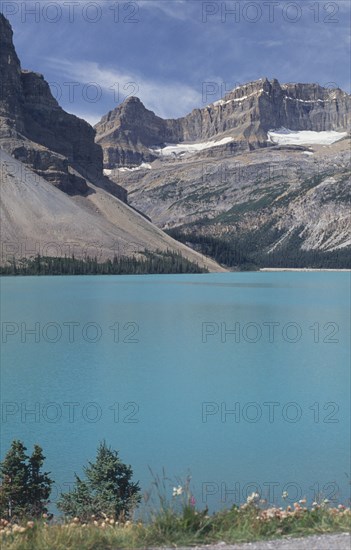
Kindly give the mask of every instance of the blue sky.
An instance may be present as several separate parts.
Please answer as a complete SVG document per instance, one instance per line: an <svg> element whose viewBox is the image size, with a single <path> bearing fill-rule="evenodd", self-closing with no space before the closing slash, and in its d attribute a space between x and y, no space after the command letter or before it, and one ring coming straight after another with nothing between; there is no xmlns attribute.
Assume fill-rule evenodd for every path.
<svg viewBox="0 0 351 550"><path fill-rule="evenodd" d="M154 0L124 1L107 0L27 1L0 1L0 10L9 18L15 33L15 45L23 67L42 73L50 84L54 94L65 109L94 123L104 114L130 95L136 95L159 116L172 117L185 115L194 108L209 104L237 85L266 76L270 78L276 77L281 82L314 82L331 87L336 85L350 92L350 4L348 0L338 0L331 2L311 0L250 1Z"/></svg>

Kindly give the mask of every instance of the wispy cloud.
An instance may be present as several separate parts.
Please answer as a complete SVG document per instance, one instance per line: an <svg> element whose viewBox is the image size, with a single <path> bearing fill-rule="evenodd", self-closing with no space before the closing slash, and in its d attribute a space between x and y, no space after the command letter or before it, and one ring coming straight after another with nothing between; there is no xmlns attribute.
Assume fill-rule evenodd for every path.
<svg viewBox="0 0 351 550"><path fill-rule="evenodd" d="M142 9L146 9L150 11L158 11L171 18L182 20L188 19L190 13L189 9L193 3L185 0L138 0L137 5Z"/></svg>
<svg viewBox="0 0 351 550"><path fill-rule="evenodd" d="M281 40L266 40L258 42L258 44L263 46L269 48L279 47L284 45L284 42Z"/></svg>
<svg viewBox="0 0 351 550"><path fill-rule="evenodd" d="M154 111L158 115L164 117L177 117L186 114L195 107L200 105L202 93L182 83L149 79L142 75L124 72L102 66L95 62L71 61L60 59L51 58L46 60L55 67L56 72L67 79L67 89L69 83L79 82L84 84L93 83L100 89L114 98L115 104L119 103L131 95L139 97L146 107Z"/></svg>

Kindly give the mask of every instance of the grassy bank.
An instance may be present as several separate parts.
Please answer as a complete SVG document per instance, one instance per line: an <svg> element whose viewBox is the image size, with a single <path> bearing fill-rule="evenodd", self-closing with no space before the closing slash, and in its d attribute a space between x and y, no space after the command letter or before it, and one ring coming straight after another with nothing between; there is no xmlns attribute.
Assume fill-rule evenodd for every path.
<svg viewBox="0 0 351 550"><path fill-rule="evenodd" d="M211 515L204 511L200 512L190 505L185 505L178 511L171 508L165 508L147 522L130 522L120 523L108 518L97 521L92 517L90 523L83 523L77 518L73 518L69 523L54 524L45 520L11 525L1 519L0 526L2 548L8 550L105 550L121 548L138 548L160 546L173 546L202 544L223 541L227 543L272 539L287 536L303 536L315 534L349 531L351 515L350 509L342 506L331 508L325 503L307 508L303 502L284 508L269 508L261 509L253 502Z"/></svg>

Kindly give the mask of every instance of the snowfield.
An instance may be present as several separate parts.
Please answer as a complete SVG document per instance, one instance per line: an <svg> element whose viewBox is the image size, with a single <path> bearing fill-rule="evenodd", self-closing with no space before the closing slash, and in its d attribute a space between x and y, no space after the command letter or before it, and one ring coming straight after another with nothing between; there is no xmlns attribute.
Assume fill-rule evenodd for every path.
<svg viewBox="0 0 351 550"><path fill-rule="evenodd" d="M167 156L175 156L182 155L188 153L193 154L197 152L226 144L233 141L235 139L232 137L227 137L218 141L214 141L202 142L187 144L168 144L163 148L156 148L149 150L160 155Z"/></svg>
<svg viewBox="0 0 351 550"><path fill-rule="evenodd" d="M151 164L147 163L142 163L142 164L134 168L122 167L118 169L121 172L132 172L141 170L145 170L152 169L152 168Z"/></svg>
<svg viewBox="0 0 351 550"><path fill-rule="evenodd" d="M329 145L347 136L347 132L327 131L315 132L317 131L295 131L284 128L279 128L281 129L268 131L268 142L274 143L280 145L308 145L312 144Z"/></svg>
<svg viewBox="0 0 351 550"><path fill-rule="evenodd" d="M151 164L146 163L142 163L142 164L136 167L131 168L125 167L118 168L118 171L123 172L132 172L142 170L147 170L152 168ZM104 169L103 172L105 176L111 176L111 175L113 172L113 170L108 169Z"/></svg>

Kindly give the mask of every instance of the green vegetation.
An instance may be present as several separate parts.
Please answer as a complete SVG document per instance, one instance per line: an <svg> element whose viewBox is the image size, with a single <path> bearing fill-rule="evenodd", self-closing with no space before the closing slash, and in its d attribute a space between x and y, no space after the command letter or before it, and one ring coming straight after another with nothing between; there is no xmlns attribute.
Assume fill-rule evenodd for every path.
<svg viewBox="0 0 351 550"><path fill-rule="evenodd" d="M117 548L143 548L147 547L207 544L222 541L229 543L270 539L288 536L296 536L347 531L350 527L351 511L344 506L330 507L327 499L312 503L311 507L306 507L306 498L284 508L277 508L262 500L259 494L251 493L244 504L212 514L208 512L207 505L203 510L198 509L190 487L190 476L183 484L178 479L176 486L163 474L162 478L155 476L151 492L145 496L145 505L153 505L146 518L132 521L128 519L140 500L138 484L131 481L132 469L120 461L118 454L102 442L98 448L96 460L85 468L86 480L82 482L77 475L74 490L61 496L60 507L66 517L59 522L48 517L43 499L49 496L51 483L46 474L40 473L44 458L38 445L30 460L25 454L25 448L21 442L14 441L1 466L3 472L1 489L2 501L8 504L1 510L0 529L1 546L5 550L113 550ZM11 484L12 510L15 502L20 512L16 516L8 514L9 500L7 489ZM32 482L35 478L36 491L31 492ZM152 497L155 491L158 501L155 506ZM20 503L19 491L21 487L24 496ZM286 492L281 498L289 498ZM40 508L35 507L40 501Z"/></svg>
<svg viewBox="0 0 351 550"><path fill-rule="evenodd" d="M269 506L263 509L256 504L254 495L250 495L246 504L210 515L206 510L200 511L184 497L182 502L176 502L183 497L175 496L168 508L163 508L149 521L119 522L107 517L102 520L97 520L92 517L89 522L82 522L78 517L67 523L56 524L45 520L12 525L0 520L0 529L3 550L108 550L142 548L187 546L216 543L224 541L228 544L239 542L278 539L288 536L293 537L340 532L346 532L350 529L351 510L342 506L331 508L326 503L314 504L310 509L299 503L295 503L293 507L288 506L284 509Z"/></svg>
<svg viewBox="0 0 351 550"><path fill-rule="evenodd" d="M226 238L220 238L193 233L184 233L180 230L176 229L168 230L167 232L171 237L181 242L190 246L201 253L214 259L221 264L230 267L236 267L240 266L240 269L250 268L254 270L255 266L244 251L244 249L237 240Z"/></svg>
<svg viewBox="0 0 351 550"><path fill-rule="evenodd" d="M351 256L349 248L341 249L329 252L325 252L318 250L303 250L301 246L303 241L299 236L303 228L296 228L283 243L270 252L273 243L277 242L283 232L274 228L274 220L257 229L239 233L235 235L227 235L220 237L215 237L201 234L197 231L189 231L178 229L169 230L168 234L177 240L214 259L221 264L233 269L242 270L257 270L264 267L279 268L351 269Z"/></svg>
<svg viewBox="0 0 351 550"><path fill-rule="evenodd" d="M330 269L351 269L351 256L349 248L340 249L329 252L325 252L318 250L302 250L302 239L299 235L303 228L301 227L294 230L284 244L274 249L270 254L265 251L256 251L252 256L253 260L260 264L261 267L292 268L300 267L301 268ZM266 235L269 236L269 230ZM253 240L256 237L252 235Z"/></svg>
<svg viewBox="0 0 351 550"><path fill-rule="evenodd" d="M228 223L239 221L244 214L262 210L266 208L271 208L274 201L288 188L284 185L278 185L273 188L269 187L264 190L258 190L251 193L254 198L244 202L233 205L228 211L222 213L215 218L213 222ZM260 195L257 199L257 195Z"/></svg>
<svg viewBox="0 0 351 550"><path fill-rule="evenodd" d="M52 481L49 477L49 473L41 471L45 458L43 455L41 447L37 445L34 446L34 450L31 456L26 455L27 450L21 441L14 440L9 450L0 466L0 477L1 481L0 492L0 517L8 521L18 520L32 518L40 518L47 510L48 499L50 494Z"/></svg>
<svg viewBox="0 0 351 550"><path fill-rule="evenodd" d="M92 514L97 519L108 517L115 520L128 519L141 499L139 484L131 481L133 474L131 467L124 464L119 459L118 452L113 450L104 442L99 445L95 463L90 462L84 469L86 480L82 480L75 474L76 481L72 491L62 494L58 503L58 508L68 517L73 518L77 516L82 521L90 521Z"/></svg>
<svg viewBox="0 0 351 550"><path fill-rule="evenodd" d="M272 178L262 181L257 188L252 189L245 201L233 205L226 211L210 219L205 216L201 219L168 231L173 238L216 260L221 264L235 270L255 270L266 267L277 268L351 269L351 254L350 247L331 251L313 250L302 250L303 240L298 235L304 230L303 226L296 228L278 246L273 247L287 231L277 229L281 208L304 196L334 173L325 171L308 178L300 170L298 187L292 190L286 182L278 182L272 187ZM345 168L335 185L328 186L319 193L320 203L331 201L338 203L347 202L351 196L346 185L349 180L349 170ZM260 219L270 220L261 225ZM267 182L266 188L261 186ZM279 209L276 214L274 208Z"/></svg>
<svg viewBox="0 0 351 550"><path fill-rule="evenodd" d="M116 275L188 273L202 273L207 271L203 268L181 256L181 254L169 251L165 252L157 251L153 253L146 251L142 252L143 258L128 257L124 256L119 257L115 256L113 260L108 259L104 262L98 262L97 258L76 259L75 257L43 257L39 255L33 258L18 260L13 259L8 265L0 267L0 275Z"/></svg>

